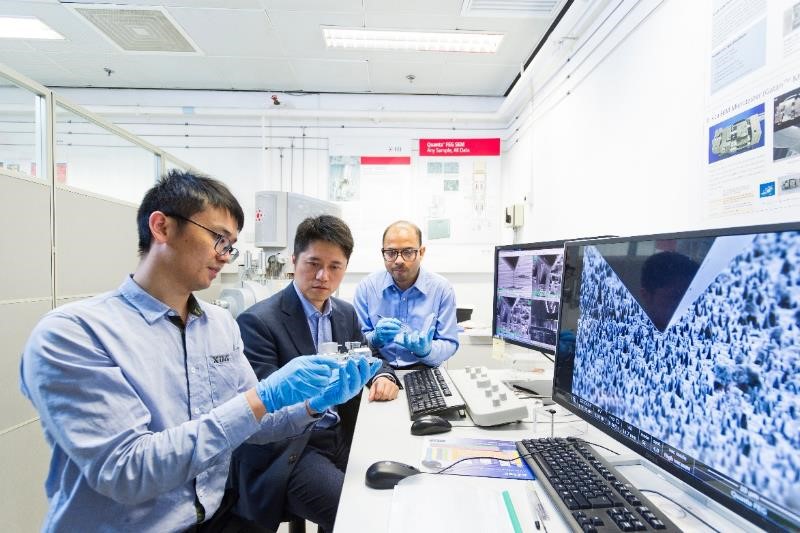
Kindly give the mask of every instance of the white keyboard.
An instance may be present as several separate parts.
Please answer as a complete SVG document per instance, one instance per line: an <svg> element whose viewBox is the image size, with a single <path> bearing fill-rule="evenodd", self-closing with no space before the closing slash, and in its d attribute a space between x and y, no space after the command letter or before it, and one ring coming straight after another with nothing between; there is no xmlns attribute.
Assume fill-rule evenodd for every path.
<svg viewBox="0 0 800 533"><path fill-rule="evenodd" d="M528 418L528 408L526 403L518 398L499 377L491 377L486 367L467 367L463 369L451 369L447 371L451 380L462 396L468 413L477 426L492 426L522 420Z"/></svg>

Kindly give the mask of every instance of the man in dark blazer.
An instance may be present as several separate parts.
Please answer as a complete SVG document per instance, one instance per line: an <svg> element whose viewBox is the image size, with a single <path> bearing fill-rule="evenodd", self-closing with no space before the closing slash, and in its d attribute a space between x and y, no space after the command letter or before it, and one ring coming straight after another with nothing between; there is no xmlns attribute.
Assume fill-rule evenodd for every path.
<svg viewBox="0 0 800 533"><path fill-rule="evenodd" d="M237 318L241 331L245 354L260 379L270 374L297 356L318 353L320 343L333 341L341 345L350 341L359 341L366 345L358 318L352 305L332 296L342 281L353 247L353 238L347 225L337 217L324 215L304 220L297 228L292 259L295 269L294 281L282 291L248 309ZM230 482L240 491L236 513L274 531L279 522L292 515L317 523L322 531L332 532L360 399L359 395L342 405L325 412L312 430L287 441L265 445L244 445L235 453ZM391 400L397 397L397 380L391 367L385 361L383 367L369 385L369 400Z"/></svg>

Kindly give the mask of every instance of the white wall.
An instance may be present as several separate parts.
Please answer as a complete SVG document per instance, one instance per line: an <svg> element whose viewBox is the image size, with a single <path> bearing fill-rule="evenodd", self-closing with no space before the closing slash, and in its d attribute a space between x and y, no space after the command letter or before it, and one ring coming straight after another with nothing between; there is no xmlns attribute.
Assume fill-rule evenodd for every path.
<svg viewBox="0 0 800 533"><path fill-rule="evenodd" d="M535 90L530 117L517 124L522 133L503 159L503 205L521 201L527 196L526 223L517 239L526 242L599 235L633 235L798 220L800 213L756 213L743 217L709 219L704 201L708 92L707 72L711 37L711 7L708 2L660 1L641 1L632 8L628 18L641 21L634 24L624 22L594 51L573 58L573 63L582 62L589 66L582 70L566 63L559 74Z"/></svg>
<svg viewBox="0 0 800 533"><path fill-rule="evenodd" d="M699 121L703 115L702 66L708 22L700 13L709 9L702 3L673 1L664 3L585 79L556 105L543 111L504 159L504 180L508 203L528 194L526 223L521 236L521 241L539 241L606 234L623 235L654 233L695 228L700 223L696 192L699 186L698 151Z"/></svg>

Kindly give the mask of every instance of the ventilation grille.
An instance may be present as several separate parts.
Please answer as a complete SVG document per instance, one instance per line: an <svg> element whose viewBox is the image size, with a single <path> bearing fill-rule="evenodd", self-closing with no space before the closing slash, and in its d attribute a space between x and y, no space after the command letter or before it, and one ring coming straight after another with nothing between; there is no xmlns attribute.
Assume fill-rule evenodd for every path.
<svg viewBox="0 0 800 533"><path fill-rule="evenodd" d="M112 41L125 51L136 52L142 52L197 53L194 47L164 11L156 8L140 9L124 9L75 7L75 11L84 17L95 26Z"/></svg>
<svg viewBox="0 0 800 533"><path fill-rule="evenodd" d="M461 15L473 17L538 17L547 18L551 17L561 0L463 0Z"/></svg>

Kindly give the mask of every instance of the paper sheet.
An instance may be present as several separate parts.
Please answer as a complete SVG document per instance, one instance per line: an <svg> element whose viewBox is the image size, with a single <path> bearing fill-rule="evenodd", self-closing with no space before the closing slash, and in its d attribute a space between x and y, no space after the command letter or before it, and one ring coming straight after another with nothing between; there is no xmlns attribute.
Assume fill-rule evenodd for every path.
<svg viewBox="0 0 800 533"><path fill-rule="evenodd" d="M466 478L453 476L417 475L402 480L394 489L388 529L389 533L445 533L449 532L470 533L484 533L488 531L495 533L536 533L533 515L524 493L525 481L489 480L482 478ZM511 513L504 500L503 492L508 492L509 503L518 520L512 522Z"/></svg>

